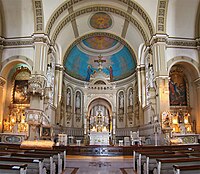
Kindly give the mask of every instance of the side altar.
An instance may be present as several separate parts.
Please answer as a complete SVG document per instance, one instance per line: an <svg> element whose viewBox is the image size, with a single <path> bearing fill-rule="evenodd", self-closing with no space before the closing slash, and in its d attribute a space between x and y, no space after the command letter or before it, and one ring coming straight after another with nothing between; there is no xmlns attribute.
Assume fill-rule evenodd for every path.
<svg viewBox="0 0 200 174"><path fill-rule="evenodd" d="M104 131L106 132L90 132L90 145L109 145L109 139L110 135L108 131Z"/></svg>

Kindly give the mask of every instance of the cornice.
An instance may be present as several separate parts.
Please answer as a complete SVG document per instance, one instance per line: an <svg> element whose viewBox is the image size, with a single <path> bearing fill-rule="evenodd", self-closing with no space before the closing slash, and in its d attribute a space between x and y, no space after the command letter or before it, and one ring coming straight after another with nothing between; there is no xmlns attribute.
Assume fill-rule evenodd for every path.
<svg viewBox="0 0 200 174"><path fill-rule="evenodd" d="M160 34L156 35L152 37L150 42L150 46L153 46L155 44L166 44L166 47L169 48L178 48L193 49L197 49L200 44L199 39L185 38L172 37L168 37L168 36L164 34L162 35L163 34L158 35Z"/></svg>
<svg viewBox="0 0 200 174"><path fill-rule="evenodd" d="M20 37L10 38L6 38L0 37L0 47L4 48L2 49L13 48L17 48L28 47L32 47L35 45L33 44L40 43L44 43L50 45L53 50L53 45L52 47L51 42L48 36L44 34L33 34L32 36L28 37Z"/></svg>

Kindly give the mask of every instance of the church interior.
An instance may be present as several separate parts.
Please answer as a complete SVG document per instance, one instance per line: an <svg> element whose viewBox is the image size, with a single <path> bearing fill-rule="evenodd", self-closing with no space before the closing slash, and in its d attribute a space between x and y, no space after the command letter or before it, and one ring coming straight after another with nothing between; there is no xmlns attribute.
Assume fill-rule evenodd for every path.
<svg viewBox="0 0 200 174"><path fill-rule="evenodd" d="M200 140L200 56L199 52L200 46L200 0L89 0L0 0L0 149L0 159L2 149L10 145L23 148L54 148L58 150L63 149L70 155L85 153L91 156L133 155L133 150L137 147L153 148L149 151L155 151L156 147L172 147L177 150L179 146L195 149L196 154L200 148L199 144ZM137 167L130 165L136 173L140 173L140 163L136 161ZM96 166L104 166L108 167L111 163L103 161L105 163L95 163ZM62 169L58 167L58 171L52 171L49 173L61 173ZM122 174L129 173L131 171L121 169ZM151 171L148 164L145 172ZM76 174L76 168L71 173ZM40 173L45 173L41 168ZM161 169L157 170L158 174Z"/></svg>

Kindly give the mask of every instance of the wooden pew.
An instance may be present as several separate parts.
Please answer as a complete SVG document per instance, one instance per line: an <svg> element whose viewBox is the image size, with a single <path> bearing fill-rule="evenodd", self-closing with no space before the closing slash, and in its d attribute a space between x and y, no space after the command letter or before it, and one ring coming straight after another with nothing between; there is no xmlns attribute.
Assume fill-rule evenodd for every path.
<svg viewBox="0 0 200 174"><path fill-rule="evenodd" d="M174 173L173 169L173 165L175 164L178 165L182 165L186 166L200 164L200 158L182 158L178 159L156 159L157 161L157 174L172 174Z"/></svg>
<svg viewBox="0 0 200 174"><path fill-rule="evenodd" d="M56 170L58 174L61 174L65 168L66 166L65 167L66 163L65 165L66 161L66 151L62 152L64 151L52 150L40 150L36 149L38 150L30 151L25 152L25 154L29 153L30 154L49 154L53 155L53 160L55 161L57 168L57 170Z"/></svg>
<svg viewBox="0 0 200 174"><path fill-rule="evenodd" d="M144 172L145 174L149 174L150 169L152 171L157 168L157 161L155 160L160 159L167 159L172 158L176 159L181 158L185 158L190 157L186 154L181 154L182 153L178 154L173 154L157 155L146 155L146 162L144 164Z"/></svg>
<svg viewBox="0 0 200 174"><path fill-rule="evenodd" d="M27 164L15 165L16 164L11 165L13 164L0 164L0 173L5 174L26 174L27 166Z"/></svg>
<svg viewBox="0 0 200 174"><path fill-rule="evenodd" d="M55 162L53 160L53 155L49 154L42 154L26 153L25 154L19 153L15 153L11 154L11 157L26 158L28 158L41 159L41 158L44 159L44 167L46 167L47 171L50 171L50 174L55 174L56 169L55 164Z"/></svg>
<svg viewBox="0 0 200 174"><path fill-rule="evenodd" d="M27 173L32 174L46 174L46 168L43 167L43 159L39 159L23 158L25 159L21 158L16 158L12 157L14 158L6 157L0 157L0 164L9 164L11 163L17 165L23 164L27 164Z"/></svg>
<svg viewBox="0 0 200 174"><path fill-rule="evenodd" d="M173 165L174 170L174 174L199 174L200 172L200 165L193 165L187 166Z"/></svg>
<svg viewBox="0 0 200 174"><path fill-rule="evenodd" d="M139 155L137 161L137 173L140 174L142 173L142 166L144 165L142 165L146 159L146 155L156 155L163 156L171 154L174 154L174 152L170 152L158 151L154 152L150 151L151 152L147 151L148 152L141 151L143 152L138 152Z"/></svg>

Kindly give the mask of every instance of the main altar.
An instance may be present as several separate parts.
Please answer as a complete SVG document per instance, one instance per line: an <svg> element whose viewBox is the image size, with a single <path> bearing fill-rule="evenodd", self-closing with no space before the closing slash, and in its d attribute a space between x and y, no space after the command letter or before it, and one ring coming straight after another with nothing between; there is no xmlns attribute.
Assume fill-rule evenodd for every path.
<svg viewBox="0 0 200 174"><path fill-rule="evenodd" d="M96 110L96 114L95 115L90 117L90 127L91 127L89 135L90 141L90 145L109 145L110 134L109 129L109 121L108 114L104 113L103 109L100 107Z"/></svg>
<svg viewBox="0 0 200 174"><path fill-rule="evenodd" d="M109 132L107 131L103 132L91 132L90 135L90 145L109 145Z"/></svg>

